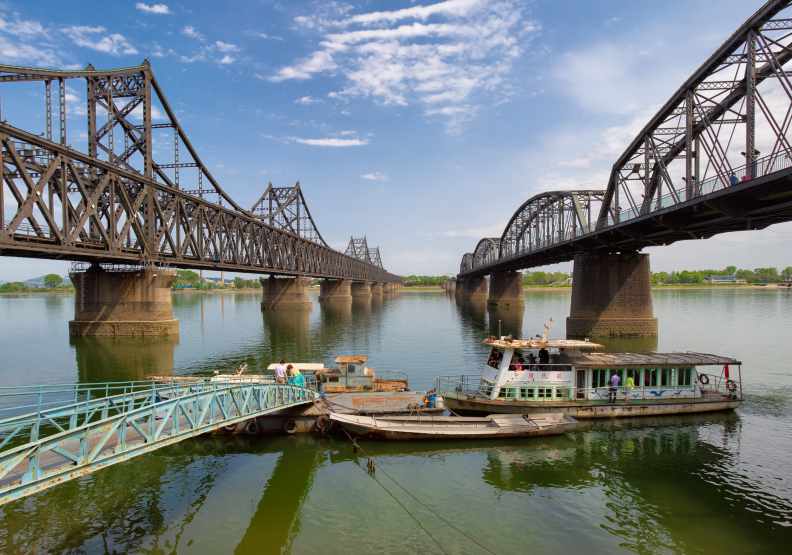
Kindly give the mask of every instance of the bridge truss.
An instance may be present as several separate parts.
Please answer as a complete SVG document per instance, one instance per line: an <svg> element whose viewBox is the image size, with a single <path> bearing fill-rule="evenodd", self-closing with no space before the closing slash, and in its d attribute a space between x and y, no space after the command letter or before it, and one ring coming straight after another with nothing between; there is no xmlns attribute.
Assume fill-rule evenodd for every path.
<svg viewBox="0 0 792 555"><path fill-rule="evenodd" d="M576 252L604 251L611 252L635 251L651 245L665 245L680 240L706 238L722 232L761 228L792 219L792 196L789 191L792 178L792 67L792 1L771 0L761 7L681 86L631 142L612 168L607 186L604 190L560 191L539 194L526 201L514 214L500 238L481 239L474 252L463 255L459 275L483 275L500 270L513 270L573 259Z"/></svg>
<svg viewBox="0 0 792 555"><path fill-rule="evenodd" d="M126 382L79 385L28 386L17 388L1 388L3 401L16 398L26 400L23 407L34 411L4 418L0 422L0 505L28 496L58 484L175 443L270 413L312 403L314 399L314 391L289 385L263 383L252 380L248 382L222 382L212 381L185 383Z"/></svg>
<svg viewBox="0 0 792 555"><path fill-rule="evenodd" d="M0 66L0 83L44 83L44 132L40 136L2 121L0 129L0 254L6 255L109 263L162 264L188 268L394 282L399 278L366 261L329 249L314 226L299 186L284 196L273 188L267 194L281 203L266 214L245 211L225 192L198 155L171 108L146 61L142 66L102 71L89 66L84 70L67 71ZM86 135L84 152L69 143L66 125L70 98L75 95L68 82L77 78L86 82ZM58 121L58 137L53 136L53 122ZM53 89L57 89L57 100L53 103ZM155 148L164 144L173 148Z"/></svg>

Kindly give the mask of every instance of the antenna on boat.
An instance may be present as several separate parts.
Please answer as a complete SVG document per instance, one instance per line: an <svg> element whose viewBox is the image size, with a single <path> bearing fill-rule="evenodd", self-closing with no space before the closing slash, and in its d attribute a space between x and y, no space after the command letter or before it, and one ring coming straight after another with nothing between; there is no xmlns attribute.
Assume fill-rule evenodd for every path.
<svg viewBox="0 0 792 555"><path fill-rule="evenodd" d="M554 322L552 318L551 318L545 322L544 327L543 335L542 338L544 342L548 341L550 330L551 329Z"/></svg>

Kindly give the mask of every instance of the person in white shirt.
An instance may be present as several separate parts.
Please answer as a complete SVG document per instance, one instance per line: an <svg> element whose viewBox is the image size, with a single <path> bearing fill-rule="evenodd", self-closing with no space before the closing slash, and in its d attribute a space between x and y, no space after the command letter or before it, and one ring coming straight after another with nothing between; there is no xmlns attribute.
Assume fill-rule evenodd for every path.
<svg viewBox="0 0 792 555"><path fill-rule="evenodd" d="M286 383L286 369L285 360L281 359L278 365L276 365L275 369L276 383Z"/></svg>

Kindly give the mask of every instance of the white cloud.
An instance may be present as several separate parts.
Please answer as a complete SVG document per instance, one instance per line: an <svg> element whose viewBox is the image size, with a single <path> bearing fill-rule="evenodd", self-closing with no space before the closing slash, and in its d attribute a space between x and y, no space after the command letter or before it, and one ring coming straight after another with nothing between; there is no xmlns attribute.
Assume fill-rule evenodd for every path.
<svg viewBox="0 0 792 555"><path fill-rule="evenodd" d="M514 62L522 53L527 40L539 30L539 25L525 17L522 3L517 0L449 0L438 3L395 10L350 15L351 7L334 3L316 15L295 17L295 23L304 29L320 31L319 48L292 64L281 68L270 77L270 81L307 80L321 74L340 74L345 80L343 88L332 93L336 97L368 97L387 105L407 106L417 104L424 105L426 115L443 118L450 132L458 132L474 117L482 103L497 104L509 96L508 78Z"/></svg>
<svg viewBox="0 0 792 555"><path fill-rule="evenodd" d="M381 172L376 171L374 172L366 173L361 175L362 179L371 181L382 182L388 181L388 176Z"/></svg>
<svg viewBox="0 0 792 555"><path fill-rule="evenodd" d="M348 139L333 137L329 137L313 139L294 137L289 138L293 142L305 145L322 147L339 148L351 147L368 145L369 140L357 138Z"/></svg>
<svg viewBox="0 0 792 555"><path fill-rule="evenodd" d="M181 33L186 37L198 40L203 40L203 35L196 29L192 26L188 25L182 28Z"/></svg>
<svg viewBox="0 0 792 555"><path fill-rule="evenodd" d="M219 40L214 42L214 46L219 52L226 53L231 53L239 51L239 47L231 43L227 43Z"/></svg>
<svg viewBox="0 0 792 555"><path fill-rule="evenodd" d="M168 15L172 13L167 5L163 3L158 3L148 4L141 2L135 4L136 9L145 13L151 14L162 15Z"/></svg>
<svg viewBox="0 0 792 555"><path fill-rule="evenodd" d="M245 34L252 37L267 40L273 40L282 41L284 37L269 34L264 32L253 31L249 31Z"/></svg>
<svg viewBox="0 0 792 555"><path fill-rule="evenodd" d="M63 29L64 32L76 45L112 55L133 55L139 52L123 35L116 33L104 34L108 30L101 26L71 26Z"/></svg>
<svg viewBox="0 0 792 555"><path fill-rule="evenodd" d="M44 48L30 44L23 43L18 40L9 40L5 37L0 36L0 58L8 62L20 64L28 64L50 66L55 66L60 64L60 58L51 48L45 47Z"/></svg>
<svg viewBox="0 0 792 555"><path fill-rule="evenodd" d="M323 100L310 96L303 96L298 98L294 102L295 104L304 105L309 105L319 103Z"/></svg>
<svg viewBox="0 0 792 555"><path fill-rule="evenodd" d="M219 60L218 61L219 64L226 65L234 63L235 59L235 58L231 56L226 54Z"/></svg>

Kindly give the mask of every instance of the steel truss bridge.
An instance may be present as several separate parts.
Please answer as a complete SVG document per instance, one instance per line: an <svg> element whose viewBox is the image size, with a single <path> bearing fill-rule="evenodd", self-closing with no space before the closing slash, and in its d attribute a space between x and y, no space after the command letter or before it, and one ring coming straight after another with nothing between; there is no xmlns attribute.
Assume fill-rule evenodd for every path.
<svg viewBox="0 0 792 555"><path fill-rule="evenodd" d="M675 93L637 135L613 165L606 190L566 190L541 193L527 200L513 215L500 237L482 238L473 251L462 256L458 277L478 277L501 271L509 271L571 260L577 252L633 252L649 246L667 245L679 240L704 239L723 232L761 229L773 224L792 220L792 66L792 1L771 0L750 17Z"/></svg>
<svg viewBox="0 0 792 555"><path fill-rule="evenodd" d="M241 207L225 191L203 163L170 106L147 61L140 66L108 70L87 69L70 71L0 65L0 82L7 88L25 83L44 84L44 131L40 135L5 121L0 122L0 255L137 265L167 265L186 268L389 282L400 279L369 259L344 254L329 247L319 233L299 187L268 188L251 211ZM86 134L83 151L70 145L67 132L68 112L84 115ZM75 80L84 80L86 107L83 112L68 103L78 92L67 84ZM7 114L9 103L6 96L3 107ZM54 123L58 124L57 137L53 137Z"/></svg>
<svg viewBox="0 0 792 555"><path fill-rule="evenodd" d="M0 409L0 471L0 505L28 496L58 484L175 443L267 414L313 403L316 394L310 389L251 380L230 382L112 382L92 384L31 386L0 388L0 402L11 407ZM18 414L6 416L10 411Z"/></svg>

